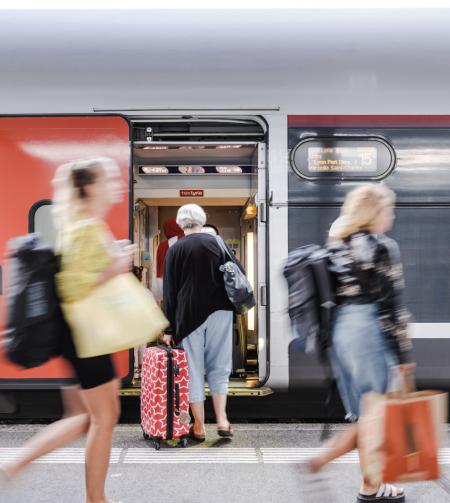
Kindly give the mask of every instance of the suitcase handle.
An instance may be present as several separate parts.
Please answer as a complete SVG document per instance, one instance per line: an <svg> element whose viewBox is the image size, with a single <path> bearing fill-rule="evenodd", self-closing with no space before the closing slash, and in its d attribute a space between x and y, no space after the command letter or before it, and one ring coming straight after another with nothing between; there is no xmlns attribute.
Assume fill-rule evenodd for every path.
<svg viewBox="0 0 450 503"><path fill-rule="evenodd" d="M176 384L175 387L175 411L176 415L180 415L181 410L180 409L180 389L179 384Z"/></svg>

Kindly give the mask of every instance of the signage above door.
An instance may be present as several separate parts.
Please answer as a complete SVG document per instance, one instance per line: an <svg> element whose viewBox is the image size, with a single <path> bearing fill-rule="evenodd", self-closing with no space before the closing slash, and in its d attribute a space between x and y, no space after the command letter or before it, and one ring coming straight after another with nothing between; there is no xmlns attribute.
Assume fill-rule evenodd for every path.
<svg viewBox="0 0 450 503"><path fill-rule="evenodd" d="M202 189L184 189L179 191L180 197L204 197L204 190Z"/></svg>

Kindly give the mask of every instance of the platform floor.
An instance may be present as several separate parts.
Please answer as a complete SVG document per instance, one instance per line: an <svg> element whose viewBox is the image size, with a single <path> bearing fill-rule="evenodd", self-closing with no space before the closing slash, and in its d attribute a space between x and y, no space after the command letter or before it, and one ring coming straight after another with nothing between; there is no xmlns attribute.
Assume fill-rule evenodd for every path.
<svg viewBox="0 0 450 503"><path fill-rule="evenodd" d="M344 503L355 502L359 481L357 453L353 452L333 463L318 476L311 476L305 473L305 461L320 448L322 425L312 424L235 424L235 438L231 441L218 438L212 425L207 426L207 442L186 448L164 445L160 451L155 451L148 442L144 441L138 425L120 425L116 430L107 487L109 497L116 503L250 503ZM83 473L84 467L83 444L80 442L49 455L35 463L14 483L0 486L0 503L84 503ZM450 503L450 449L443 449L441 455L444 476L441 481L405 485L407 501L417 503ZM24 441L43 427L32 425L0 425L0 462L17 455ZM343 425L330 426L332 432L342 429Z"/></svg>

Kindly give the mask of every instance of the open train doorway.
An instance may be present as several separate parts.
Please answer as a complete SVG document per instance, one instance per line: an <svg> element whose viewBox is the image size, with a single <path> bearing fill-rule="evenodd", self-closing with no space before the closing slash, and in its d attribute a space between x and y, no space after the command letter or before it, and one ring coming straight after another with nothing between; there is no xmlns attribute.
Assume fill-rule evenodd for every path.
<svg viewBox="0 0 450 503"><path fill-rule="evenodd" d="M207 215L206 231L216 232L226 241L242 264L254 289L258 305L243 316L234 315L233 358L230 394L240 395L265 394L269 391L262 387L267 372L266 279L265 154L264 132L256 128L254 123L238 123L238 131L226 121L222 130L218 122L200 122L186 129L186 122L148 123L140 121L135 127L133 146L134 194L134 238L138 248L135 264L141 274L143 284L153 292L158 300L163 296L156 258L158 246L166 239L177 239L168 225L176 216L178 208L184 204L195 203L203 207ZM138 353L135 351L135 364L138 365Z"/></svg>

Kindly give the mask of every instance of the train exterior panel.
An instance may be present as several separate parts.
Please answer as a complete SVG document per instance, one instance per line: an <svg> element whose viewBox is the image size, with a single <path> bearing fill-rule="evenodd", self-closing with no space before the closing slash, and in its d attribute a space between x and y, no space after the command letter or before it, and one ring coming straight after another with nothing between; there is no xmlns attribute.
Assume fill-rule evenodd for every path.
<svg viewBox="0 0 450 503"><path fill-rule="evenodd" d="M52 195L51 181L57 166L72 159L82 158L87 155L93 157L106 156L115 160L122 170L124 183L129 187L129 161L130 155L128 122L120 117L68 117L17 117L0 118L0 154L1 172L0 195L1 218L0 235L0 266L2 270L2 290L7 282L5 266L5 250L8 240L15 236L25 234L30 231L40 231L51 243L55 237L51 223L51 210L50 199ZM62 359L56 359L41 367L24 371L9 363L5 358L4 353L0 352L0 388L43 387L52 387L71 377L71 371ZM112 230L118 238L127 239L129 235L129 195L127 190L124 200L111 214L109 220ZM129 356L127 351L116 355L116 361L119 374L124 377L129 374ZM2 309L1 317L3 326L5 316L4 295L1 295Z"/></svg>
<svg viewBox="0 0 450 503"><path fill-rule="evenodd" d="M299 160L305 172L296 173L292 168L289 174L289 250L312 242L323 244L327 239L328 230L337 216L346 193L361 182L382 181L396 192L396 220L390 235L398 242L402 256L406 288L405 301L413 316L411 327L418 367L417 378L421 385L449 385L450 367L448 359L450 341L447 334L450 322L449 283L450 275L448 253L450 242L450 197L447 188L450 182L450 172L448 168L450 149L450 118L445 116L429 117L409 117L381 116L369 117L346 116L324 117L290 116L289 121L289 151L294 153L296 145L308 139L328 150L318 159L317 150L312 152L313 158ZM294 340L290 346L290 386L295 388L320 377L321 373L317 363L301 354ZM348 155L343 161L332 150L337 144L369 154L370 149L378 140L385 141L392 149L393 157L391 165L382 159L374 159L378 166L363 165ZM335 164L337 160L341 162L354 163L344 167ZM291 167L296 163L291 154ZM377 153L374 146L373 155Z"/></svg>

